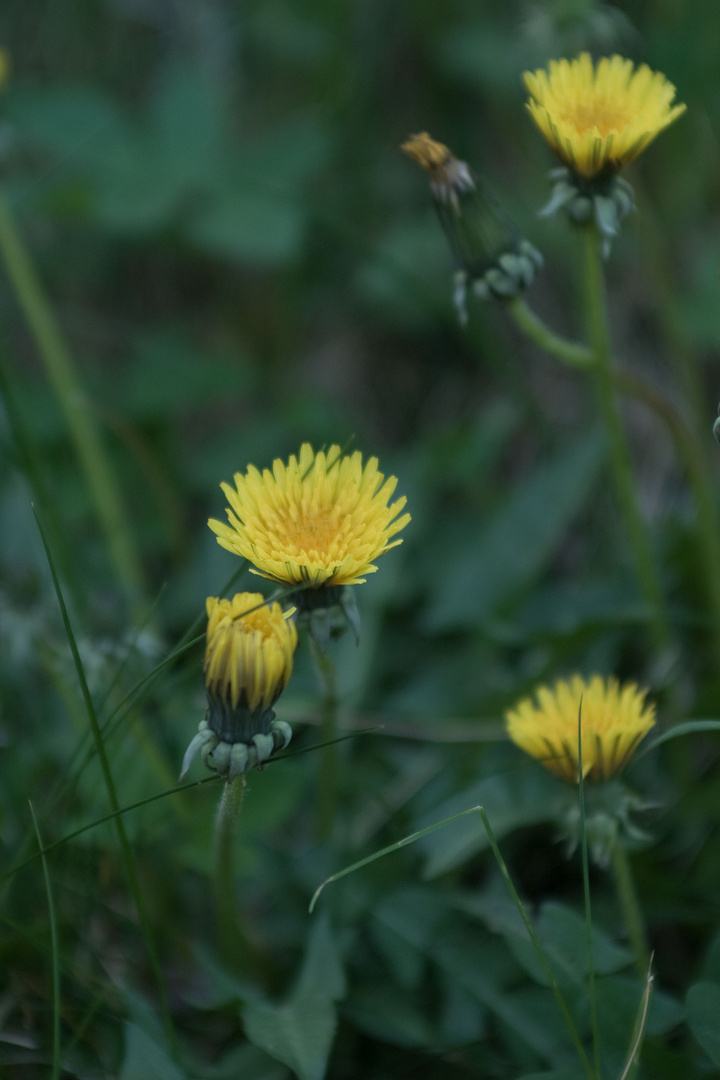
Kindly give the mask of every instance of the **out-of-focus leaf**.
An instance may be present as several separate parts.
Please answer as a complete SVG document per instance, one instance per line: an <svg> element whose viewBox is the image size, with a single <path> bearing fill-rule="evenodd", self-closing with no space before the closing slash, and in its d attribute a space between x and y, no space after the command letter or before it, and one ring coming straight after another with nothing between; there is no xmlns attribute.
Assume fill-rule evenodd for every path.
<svg viewBox="0 0 720 1080"><path fill-rule="evenodd" d="M489 776L435 808L431 815L426 815L417 824L418 829L426 827L433 820L441 820L470 807L480 805L486 809L495 837L499 839L515 829L527 825L555 819L565 800L565 793L553 778L542 770L533 768L520 768L503 775ZM487 835L479 818L474 816L458 820L438 833L431 835L419 842L427 856L425 876L431 878L459 866L488 846Z"/></svg>
<svg viewBox="0 0 720 1080"><path fill-rule="evenodd" d="M708 981L695 983L689 990L686 998L687 1022L693 1034L715 1065L720 1066L720 984Z"/></svg>
<svg viewBox="0 0 720 1080"><path fill-rule="evenodd" d="M268 266L283 264L297 257L303 245L306 221L299 207L281 197L276 197L269 193L227 190L222 197L199 212L190 223L187 231L190 238L200 249L217 256Z"/></svg>
<svg viewBox="0 0 720 1080"><path fill-rule="evenodd" d="M216 81L206 71L183 62L175 61L170 63L161 76L154 99L151 103L149 117L153 135L153 160L166 173L173 176L179 185L192 189L211 187L223 168L224 146L228 134L225 95Z"/></svg>
<svg viewBox="0 0 720 1080"><path fill-rule="evenodd" d="M98 89L81 86L55 86L48 88L14 90L9 93L3 107L4 114L14 125L19 144L52 155L58 168L65 174L76 172L79 167L88 171L91 178L94 170L104 169L133 142L133 134L120 109Z"/></svg>
<svg viewBox="0 0 720 1080"><path fill-rule="evenodd" d="M396 1046L420 1048L432 1046L437 1040L437 1034L433 1025L421 1011L418 1005L417 997L392 984L375 982L370 985L357 987L343 1009L343 1014L357 1027L372 1037Z"/></svg>
<svg viewBox="0 0 720 1080"><path fill-rule="evenodd" d="M241 355L225 356L202 352L173 332L159 332L139 339L136 346L137 362L128 364L123 379L119 384L120 406L132 417L138 419L159 418L202 405L210 405L226 400L239 397L248 391L254 376L254 369L247 357Z"/></svg>
<svg viewBox="0 0 720 1080"><path fill-rule="evenodd" d="M519 73L526 62L518 54L518 42L516 37L511 38L501 29L485 20L480 24L452 28L443 38L437 51L442 68L448 73L494 94L500 91L518 93Z"/></svg>
<svg viewBox="0 0 720 1080"><path fill-rule="evenodd" d="M129 1021L125 1026L125 1053L118 1080L184 1080L185 1076L173 1061L168 1051L157 1042L139 1026Z"/></svg>
<svg viewBox="0 0 720 1080"><path fill-rule="evenodd" d="M428 627L435 632L478 626L497 609L531 583L545 568L562 541L571 522L591 496L604 454L604 442L594 433L583 438L518 484L486 527L460 550L455 551L443 574L438 574L437 593L431 602L426 622Z"/></svg>
<svg viewBox="0 0 720 1080"><path fill-rule="evenodd" d="M438 946L434 952L434 957L444 970L491 1012L517 1037L549 1063L568 1037L563 1022L551 993L539 988L533 988L534 994L523 996L515 990L505 989L494 977L494 972L485 965L483 948L469 944L465 946Z"/></svg>
<svg viewBox="0 0 720 1080"><path fill-rule="evenodd" d="M246 1043L231 1050L216 1064L209 1066L204 1061L201 1075L203 1080L253 1080L287 1080L289 1073L285 1067L272 1059L257 1047Z"/></svg>
<svg viewBox="0 0 720 1080"><path fill-rule="evenodd" d="M336 1011L334 1002L345 995L345 980L327 920L321 916L313 928L302 972L295 988L288 1000L280 1005L262 1002L247 1004L242 1013L248 1038L272 1057L288 1065L301 1080L323 1080L336 1026Z"/></svg>
<svg viewBox="0 0 720 1080"><path fill-rule="evenodd" d="M550 901L544 905L535 926L539 941L558 982L584 985L587 978L587 952L585 919L566 905ZM627 967L632 961L632 954L626 949L615 944L610 937L596 927L593 927L593 962L596 975L608 975ZM545 986L549 983L534 949L523 926L523 934L509 933L506 940L517 961L537 983Z"/></svg>

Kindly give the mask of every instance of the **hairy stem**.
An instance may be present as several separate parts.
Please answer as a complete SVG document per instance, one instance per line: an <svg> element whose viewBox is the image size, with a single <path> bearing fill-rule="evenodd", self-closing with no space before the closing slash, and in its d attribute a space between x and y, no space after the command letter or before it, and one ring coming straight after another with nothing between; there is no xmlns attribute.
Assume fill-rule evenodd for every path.
<svg viewBox="0 0 720 1080"><path fill-rule="evenodd" d="M670 643L671 635L654 555L646 526L638 507L628 445L624 433L615 397L613 368L607 316L599 237L596 227L589 225L583 229L585 240L585 273L584 278L588 335L595 358L594 372L598 403L609 441L613 476L618 500L631 548L638 582L652 612L652 627L655 646L665 652Z"/></svg>
<svg viewBox="0 0 720 1080"><path fill-rule="evenodd" d="M335 666L328 653L321 650L312 636L308 635L313 660L323 694L321 735L323 744L320 751L320 763L317 799L317 829L318 839L322 842L327 842L331 837L335 819L337 800L337 746L335 742L337 735L338 702Z"/></svg>
<svg viewBox="0 0 720 1080"><path fill-rule="evenodd" d="M635 888L631 867L626 850L617 839L611 850L611 863L619 901L627 934L634 956L636 970L641 979L646 980L650 963L650 954L646 937L644 919Z"/></svg>

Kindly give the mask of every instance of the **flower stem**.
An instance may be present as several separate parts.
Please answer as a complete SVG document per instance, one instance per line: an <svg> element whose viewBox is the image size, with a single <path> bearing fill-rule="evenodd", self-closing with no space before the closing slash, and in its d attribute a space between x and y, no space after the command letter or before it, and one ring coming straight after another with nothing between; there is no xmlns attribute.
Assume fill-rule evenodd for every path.
<svg viewBox="0 0 720 1080"><path fill-rule="evenodd" d="M337 746L334 741L337 737L337 725L338 703L335 666L328 653L321 650L310 633L308 638L315 667L323 694L321 733L323 745L320 751L320 763L317 799L317 835L320 842L327 842L332 834L337 804Z"/></svg>
<svg viewBox="0 0 720 1080"><path fill-rule="evenodd" d="M696 509L698 553L703 566L709 602L712 612L716 651L720 656L720 524L711 480L706 459L698 442L695 432L672 403L668 401L652 386L634 374L618 371L615 375L616 384L624 391L643 401L665 424L673 440L678 456L684 465L688 482L692 491Z"/></svg>
<svg viewBox="0 0 720 1080"><path fill-rule="evenodd" d="M506 303L508 310L517 324L526 336L546 352L554 356L568 366L587 369L594 365L595 360L592 350L583 344L570 341L552 331L529 306L525 300L518 297Z"/></svg>
<svg viewBox="0 0 720 1080"><path fill-rule="evenodd" d="M234 879L234 845L237 823L245 788L245 775L224 782L216 820L215 835L215 891L218 945L228 966L239 967L244 950L245 940L237 914Z"/></svg>
<svg viewBox="0 0 720 1080"><path fill-rule="evenodd" d="M599 235L595 225L588 225L583 229L585 240L585 269L586 311L588 335L595 358L594 370L598 403L610 444L612 469L619 503L632 549L637 577L643 593L651 608L653 634L657 648L665 652L672 641L653 551L648 533L637 504L629 451L617 406L613 384L614 378L606 308Z"/></svg>
<svg viewBox="0 0 720 1080"><path fill-rule="evenodd" d="M0 255L63 414L107 540L109 552L127 596L135 611L139 610L142 591L142 576L139 559L124 513L118 487L81 383L21 236L15 225L8 205L0 195Z"/></svg>
<svg viewBox="0 0 720 1080"><path fill-rule="evenodd" d="M617 839L611 850L611 863L619 901L626 929L635 960L636 971L642 979L646 980L650 962L650 954L647 942L643 916L635 888L631 867L625 848Z"/></svg>

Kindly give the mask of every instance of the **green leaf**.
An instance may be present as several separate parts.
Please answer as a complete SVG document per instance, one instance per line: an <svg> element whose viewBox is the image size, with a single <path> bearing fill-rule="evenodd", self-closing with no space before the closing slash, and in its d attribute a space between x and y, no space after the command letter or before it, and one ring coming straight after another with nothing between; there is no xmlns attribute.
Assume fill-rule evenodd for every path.
<svg viewBox="0 0 720 1080"><path fill-rule="evenodd" d="M334 1002L346 993L345 979L326 918L321 917L314 926L302 971L295 988L288 1000L280 1005L262 1002L248 1004L242 1011L247 1037L272 1057L289 1066L301 1080L323 1080L336 1026L336 1013Z"/></svg>
<svg viewBox="0 0 720 1080"><path fill-rule="evenodd" d="M544 905L536 925L537 935L558 982L584 985L587 977L586 948L586 929L584 917L566 905L551 901ZM617 945L602 931L593 927L593 951L594 969L597 975L608 975L628 966L632 961L632 955L628 950ZM542 985L549 985L538 959L535 950L522 929L522 935L513 931L507 934L508 944L518 962L534 980Z"/></svg>
<svg viewBox="0 0 720 1080"><path fill-rule="evenodd" d="M571 522L591 495L604 455L604 442L594 433L578 441L516 485L504 504L480 534L474 535L464 549L455 551L446 574L440 576L440 587L427 615L427 627L434 632L475 627L535 580L547 566L564 537Z"/></svg>
<svg viewBox="0 0 720 1080"><path fill-rule="evenodd" d="M198 214L188 227L188 236L199 248L213 255L270 266L286 263L297 257L303 244L305 232L305 218L298 207L285 199L276 197L269 193L227 190L217 201Z"/></svg>
<svg viewBox="0 0 720 1080"><path fill-rule="evenodd" d="M578 1080L578 1071L575 1067L574 1069L569 1069L553 1070L548 1072L525 1074L517 1080Z"/></svg>
<svg viewBox="0 0 720 1080"><path fill-rule="evenodd" d="M34 89L16 90L8 94L4 107L5 116L15 125L19 142L53 156L58 164L73 172L80 167L91 175L94 169L107 167L113 158L132 142L132 134L119 109L101 93L94 89L80 86L72 87L54 86L48 89Z"/></svg>
<svg viewBox="0 0 720 1080"><path fill-rule="evenodd" d="M445 972L499 1019L516 1036L543 1058L550 1060L567 1041L567 1035L555 1002L549 991L532 988L533 994L523 996L516 988L509 990L498 984L495 971L485 963L486 948L482 946L453 946L438 946L432 956Z"/></svg>
<svg viewBox="0 0 720 1080"><path fill-rule="evenodd" d="M523 826L556 819L566 798L564 790L546 771L535 768L522 768L511 772L485 778L433 809L432 813L418 823L418 828L422 828L427 821L445 819L470 807L481 805L486 809L494 832L498 839ZM423 839L420 843L427 856L424 872L425 877L432 878L464 863L488 846L487 835L478 817L471 814L449 825L440 832Z"/></svg>
<svg viewBox="0 0 720 1080"><path fill-rule="evenodd" d="M720 720L710 719L699 719L686 722L673 727L661 735L650 743L644 748L643 753L646 753L660 745L678 737L690 734L702 732L720 732Z"/></svg>
<svg viewBox="0 0 720 1080"><path fill-rule="evenodd" d="M223 167L224 145L227 141L225 129L227 122L224 96L219 82L205 70L188 66L186 61L173 60L162 74L150 112L153 140L153 149L156 166L184 187L200 189L213 187Z"/></svg>
<svg viewBox="0 0 720 1080"><path fill-rule="evenodd" d="M125 1025L125 1053L118 1080L184 1080L185 1075L175 1064L165 1049L160 1045L145 1031L134 1023L128 1021Z"/></svg>
<svg viewBox="0 0 720 1080"><path fill-rule="evenodd" d="M343 1015L362 1031L372 1037L399 1047L414 1048L427 1048L437 1043L437 1034L434 1027L420 1009L417 995L407 993L397 986L387 982L380 984L374 983L354 989L350 999L343 1010Z"/></svg>
<svg viewBox="0 0 720 1080"><path fill-rule="evenodd" d="M703 980L693 985L688 992L686 1000L688 1026L697 1040L716 1066L720 1066L720 984Z"/></svg>

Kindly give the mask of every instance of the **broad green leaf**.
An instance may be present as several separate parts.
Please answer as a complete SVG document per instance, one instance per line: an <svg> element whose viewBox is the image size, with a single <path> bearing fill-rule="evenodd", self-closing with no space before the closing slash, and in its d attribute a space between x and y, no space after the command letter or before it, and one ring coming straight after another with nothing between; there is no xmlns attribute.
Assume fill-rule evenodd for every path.
<svg viewBox="0 0 720 1080"><path fill-rule="evenodd" d="M140 1027L129 1021L125 1025L125 1053L118 1080L185 1080L185 1074L179 1069L165 1049Z"/></svg>
<svg viewBox="0 0 720 1080"><path fill-rule="evenodd" d="M409 887L398 889L382 900L374 909L371 930L375 946L384 957L397 981L403 988L410 990L418 987L424 972L428 949L435 941L437 931L448 917L450 909L430 888Z"/></svg>
<svg viewBox="0 0 720 1080"><path fill-rule="evenodd" d="M223 167L224 146L227 142L225 95L218 81L205 70L177 60L171 62L163 72L150 108L150 121L153 137L153 148L156 165L165 173L173 175L178 183L195 190L212 188Z"/></svg>
<svg viewBox="0 0 720 1080"><path fill-rule="evenodd" d="M720 984L703 980L693 985L688 992L686 1000L688 1026L697 1040L716 1066L720 1066Z"/></svg>
<svg viewBox="0 0 720 1080"><path fill-rule="evenodd" d="M245 1042L242 1046L235 1046L215 1064L210 1066L203 1060L202 1072L197 1074L203 1080L288 1080L289 1074L286 1067L275 1061L258 1048Z"/></svg>
<svg viewBox="0 0 720 1080"><path fill-rule="evenodd" d="M387 981L357 988L343 1009L343 1015L362 1031L374 1038L400 1047L415 1048L427 1048L437 1043L437 1033L433 1025L420 1009L418 996L409 994L400 987Z"/></svg>
<svg viewBox="0 0 720 1080"><path fill-rule="evenodd" d="M579 1074L577 1068L554 1070L547 1072L535 1072L531 1074L524 1074L517 1080L578 1080Z"/></svg>
<svg viewBox="0 0 720 1080"><path fill-rule="evenodd" d="M536 768L520 768L510 772L485 778L433 809L432 813L418 823L420 829L431 820L441 820L470 807L480 805L486 809L495 836L499 838L522 826L555 820L566 798L564 790L546 771ZM424 872L426 877L431 878L461 865L488 846L488 837L478 816L470 815L450 824L440 832L423 839L420 843L427 856Z"/></svg>
<svg viewBox="0 0 720 1080"><path fill-rule="evenodd" d="M3 111L15 127L19 143L54 156L59 167L74 173L80 167L91 180L97 168L103 169L133 141L133 135L120 110L97 89L81 86L53 86L52 88L15 90L8 94Z"/></svg>
<svg viewBox="0 0 720 1080"><path fill-rule="evenodd" d="M485 947L469 946L438 946L432 956L445 972L499 1019L516 1036L543 1058L550 1061L567 1040L567 1033L556 1004L549 991L534 989L534 994L524 996L499 984L492 966L488 969L485 964Z"/></svg>
<svg viewBox="0 0 720 1080"><path fill-rule="evenodd" d="M538 577L547 565L565 536L571 522L591 496L604 454L604 442L595 434L584 437L518 483L485 528L461 549L456 551L440 579L442 584L427 614L427 627L434 631L476 627Z"/></svg>
<svg viewBox="0 0 720 1080"><path fill-rule="evenodd" d="M279 1005L265 1002L250 1003L242 1011L247 1037L272 1057L289 1066L301 1080L323 1080L336 1026L336 1011L334 1002L345 994L345 980L326 918L320 917L313 928L302 972L294 990L285 1003Z"/></svg>
<svg viewBox="0 0 720 1080"><path fill-rule="evenodd" d="M584 985L587 977L587 953L585 920L581 915L565 905L552 901L545 903L535 924L537 935L558 982ZM616 945L608 935L594 926L593 931L593 959L595 972L599 975L608 975L627 967L632 961L632 954L626 949ZM522 935L512 932L507 935L508 944L516 959L532 978L543 986L548 984L534 948L526 936L523 928Z"/></svg>
<svg viewBox="0 0 720 1080"><path fill-rule="evenodd" d="M187 227L188 236L200 249L217 256L265 266L281 265L295 259L303 248L306 220L299 206L280 196L248 190L228 190L219 194L214 203L202 209Z"/></svg>

